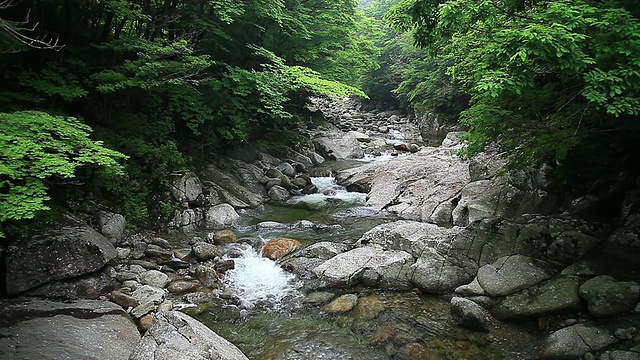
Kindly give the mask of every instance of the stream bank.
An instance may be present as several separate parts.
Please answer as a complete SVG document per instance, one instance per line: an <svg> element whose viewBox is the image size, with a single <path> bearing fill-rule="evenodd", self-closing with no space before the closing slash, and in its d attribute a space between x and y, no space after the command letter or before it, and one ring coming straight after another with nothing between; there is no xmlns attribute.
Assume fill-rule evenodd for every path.
<svg viewBox="0 0 640 360"><path fill-rule="evenodd" d="M545 190L545 178L539 174L497 175L502 163L495 155L468 162L458 159L457 133L448 134L440 147L424 146L414 120L399 113L361 112L354 104L317 104L312 110L323 113L329 124L315 130L316 149L282 159L257 151L244 151L241 157L223 160L199 174L178 174L172 195L183 204L170 225L175 229L169 234L125 234L123 217L103 212L96 231L75 216L59 232L64 239L78 239L75 249L62 246L58 252L74 256L45 260L53 249L50 242L8 249L9 293L58 298L108 297L121 306L120 317L132 316L143 331L158 324L170 324L169 330L147 330L146 339L189 325L210 342L218 339L180 315L157 317L165 311L179 310L192 315L256 359L412 359L579 358L632 358L638 354L638 271L613 257L595 257L601 249L634 249L634 215L628 214L625 226L614 231L603 224L584 222L571 215L588 208L588 199L578 199L573 209L557 213L554 196ZM249 251L277 238L281 247L286 254L258 272L269 274L270 280L285 276L284 286L254 302L244 302L225 273L233 273ZM3 328L2 348L17 359L20 355L16 330ZM162 349L145 350L159 360ZM234 349L233 345L216 342L220 348ZM227 358L241 357L231 349ZM309 176L335 174L337 185L328 176Z"/></svg>

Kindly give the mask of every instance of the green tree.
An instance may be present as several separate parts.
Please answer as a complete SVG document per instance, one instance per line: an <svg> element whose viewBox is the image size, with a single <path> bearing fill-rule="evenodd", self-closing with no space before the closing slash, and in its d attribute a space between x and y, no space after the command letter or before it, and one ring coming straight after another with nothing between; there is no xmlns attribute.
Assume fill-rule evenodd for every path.
<svg viewBox="0 0 640 360"><path fill-rule="evenodd" d="M496 142L512 160L511 164L520 166L535 165L545 162L555 165L573 152L587 151L593 141L603 145L600 151L611 154L632 150L628 143L628 135L637 133L640 104L640 27L637 7L628 1L561 0L557 1L485 0L404 0L394 7L389 15L390 22L398 29L411 32L416 43L434 53L444 54L452 58L446 71L471 95L470 107L462 113L461 120L471 128L468 137L468 153L473 154Z"/></svg>
<svg viewBox="0 0 640 360"><path fill-rule="evenodd" d="M92 191L100 196L102 202L125 215L132 224L145 225L150 218L158 219L148 205L171 201L166 198L169 173L204 161L219 150L244 141L257 140L272 131L290 131L297 126L297 113L311 93L341 96L363 93L353 87L361 73L375 64L369 57L376 49L360 35L363 17L356 11L353 0L330 1L318 0L302 2L278 0L253 0L240 2L227 0L101 0L79 1L23 0L2 11L2 20L23 21L25 13L40 24L31 33L35 38L58 39L65 45L59 52L30 50L9 54L0 54L0 111L7 113L35 109L82 118L94 130L93 136L104 141L105 146L129 155L124 168L127 176L117 178L101 172L91 181Z"/></svg>
<svg viewBox="0 0 640 360"><path fill-rule="evenodd" d="M105 148L100 141L94 141L89 138L90 128L75 118L56 116L36 111L25 111L12 113L0 113L0 188L0 236L2 236L2 225L7 221L33 218L38 212L49 208L46 203L50 198L47 192L49 184L75 178L77 169L89 167L102 167L114 174L121 173L122 168L118 161L125 158L124 154Z"/></svg>

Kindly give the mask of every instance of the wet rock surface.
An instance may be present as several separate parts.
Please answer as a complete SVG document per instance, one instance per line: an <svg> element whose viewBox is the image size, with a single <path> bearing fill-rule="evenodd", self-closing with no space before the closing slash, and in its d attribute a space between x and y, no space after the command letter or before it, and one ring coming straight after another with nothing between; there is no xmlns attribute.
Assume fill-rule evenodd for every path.
<svg viewBox="0 0 640 360"><path fill-rule="evenodd" d="M100 269L108 262L116 257L116 252L115 248L108 239L88 226L80 224L72 225L64 224L59 227L54 227L42 234L33 238L25 245L10 246L7 250L6 259L6 289L9 294L17 294L51 281L72 278L92 273Z"/></svg>
<svg viewBox="0 0 640 360"><path fill-rule="evenodd" d="M40 359L88 359L92 358L128 360L132 350L140 339L140 334L136 326L119 306L107 301L83 300L62 303L46 300L29 299L23 302L7 303L0 303L0 358L21 360Z"/></svg>

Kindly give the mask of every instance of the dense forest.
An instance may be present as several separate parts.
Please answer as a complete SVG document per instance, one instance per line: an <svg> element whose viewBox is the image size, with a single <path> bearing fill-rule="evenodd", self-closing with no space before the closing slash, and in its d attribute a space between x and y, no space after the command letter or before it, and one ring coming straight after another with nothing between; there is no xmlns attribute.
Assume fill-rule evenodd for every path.
<svg viewBox="0 0 640 360"><path fill-rule="evenodd" d="M362 73L375 67L376 47L365 35L367 20L356 10L357 2L350 0L274 1L118 1L4 1L0 3L1 26L4 31L0 34L2 86L0 92L2 166L0 170L0 221L7 225L16 220L29 218L59 202L51 196L66 197L81 185L104 204L124 213L132 224L148 224L151 218L148 205L153 194L164 194L170 173L197 165L200 160L241 142L275 139L279 142L296 141L294 129L302 119L299 114L307 96L314 94L341 96L364 93L357 89ZM155 219L172 212L168 199L155 198L153 202L167 205L154 214Z"/></svg>
<svg viewBox="0 0 640 360"><path fill-rule="evenodd" d="M501 150L514 168L551 168L559 189L578 193L597 192L615 202L637 188L640 97L640 10L633 0L559 0L377 0L359 3L354 0L179 1L64 0L1 0L0 5L0 212L1 234L15 231L27 220L76 196L95 196L100 203L124 214L133 225L148 225L171 214L174 205L165 196L170 173L192 167L230 147L245 142L274 142L292 146L298 141L296 129L306 122L302 109L309 95L370 97L370 101L423 112L433 111L468 128L466 156L472 156L488 146Z"/></svg>

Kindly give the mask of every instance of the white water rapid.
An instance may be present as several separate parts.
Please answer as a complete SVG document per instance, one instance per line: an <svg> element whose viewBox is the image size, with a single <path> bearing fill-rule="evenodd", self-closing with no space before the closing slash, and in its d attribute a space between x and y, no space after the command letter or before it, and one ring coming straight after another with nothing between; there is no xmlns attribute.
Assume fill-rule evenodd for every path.
<svg viewBox="0 0 640 360"><path fill-rule="evenodd" d="M299 205L301 204L313 209L318 209L329 206L333 203L338 202L353 205L365 205L367 194L355 192L349 192L343 187L337 184L335 178L331 177L312 177L311 180L313 185L317 187L318 191L314 194L293 197L287 202L292 205Z"/></svg>
<svg viewBox="0 0 640 360"><path fill-rule="evenodd" d="M277 264L273 261L264 257L251 247L247 246L242 252L241 257L233 259L235 263L235 268L225 273L225 282L234 290L240 301L240 307L248 309L258 305L274 308L278 308L282 303L284 299L297 294L298 283L296 284L294 275L285 271Z"/></svg>

